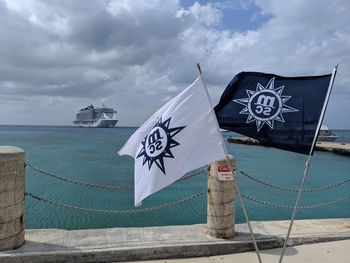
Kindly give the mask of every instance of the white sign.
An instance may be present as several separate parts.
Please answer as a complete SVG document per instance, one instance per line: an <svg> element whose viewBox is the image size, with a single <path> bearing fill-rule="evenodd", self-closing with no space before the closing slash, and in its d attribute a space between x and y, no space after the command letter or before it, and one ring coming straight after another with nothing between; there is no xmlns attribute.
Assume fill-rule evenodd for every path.
<svg viewBox="0 0 350 263"><path fill-rule="evenodd" d="M218 166L218 180L221 181L233 181L233 176L228 166ZM235 167L231 167L233 173L234 171L235 173Z"/></svg>

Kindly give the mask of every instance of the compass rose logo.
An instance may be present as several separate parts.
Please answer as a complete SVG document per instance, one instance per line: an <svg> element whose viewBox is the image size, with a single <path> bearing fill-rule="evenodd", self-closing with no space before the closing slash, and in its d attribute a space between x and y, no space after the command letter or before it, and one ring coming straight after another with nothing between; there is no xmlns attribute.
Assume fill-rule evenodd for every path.
<svg viewBox="0 0 350 263"><path fill-rule="evenodd" d="M141 143L142 147L136 158L143 157L143 165L148 164L149 171L154 163L155 163L160 170L165 174L164 158L175 158L170 149L177 146L181 144L172 138L183 129L187 126L178 127L174 128L169 128L171 118L169 118L165 121L163 123L161 117L157 123L150 132L143 140Z"/></svg>
<svg viewBox="0 0 350 263"><path fill-rule="evenodd" d="M248 98L235 99L233 101L242 105L246 107L239 113L242 114L248 115L246 123L254 122L255 120L258 133L265 123L272 129L274 128L274 121L285 122L282 114L285 113L295 112L299 111L299 110L286 105L285 103L292 97L283 95L282 94L285 85L274 88L274 82L275 78L272 78L265 87L258 83L255 91L251 90L246 90Z"/></svg>

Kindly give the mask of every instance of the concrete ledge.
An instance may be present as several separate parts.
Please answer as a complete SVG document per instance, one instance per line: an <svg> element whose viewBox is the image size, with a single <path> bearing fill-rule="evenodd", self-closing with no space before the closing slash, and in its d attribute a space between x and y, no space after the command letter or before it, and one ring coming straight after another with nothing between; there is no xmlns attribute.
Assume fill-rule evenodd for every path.
<svg viewBox="0 0 350 263"><path fill-rule="evenodd" d="M350 143L331 142L317 142L315 146L315 150L330 152L337 154L342 155L350 156Z"/></svg>
<svg viewBox="0 0 350 263"><path fill-rule="evenodd" d="M254 250L246 224L236 224L236 235L232 240L217 239L204 234L205 225L174 226L138 228L118 228L83 230L59 230L55 229L27 230L25 238L27 243L19 249L0 252L0 262L110 262L192 257L209 256L249 251ZM310 243L350 239L350 219L328 219L324 220L299 220L295 221L289 245L297 245ZM252 222L253 226L260 249L267 249L281 247L290 221L267 221L265 222Z"/></svg>
<svg viewBox="0 0 350 263"><path fill-rule="evenodd" d="M318 151L330 152L341 155L350 156L350 143L333 142L319 141L318 141L315 146L315 150ZM269 146L257 140L251 138L245 137L231 137L227 139L228 142L233 143L242 144L253 145L257 145L269 147Z"/></svg>

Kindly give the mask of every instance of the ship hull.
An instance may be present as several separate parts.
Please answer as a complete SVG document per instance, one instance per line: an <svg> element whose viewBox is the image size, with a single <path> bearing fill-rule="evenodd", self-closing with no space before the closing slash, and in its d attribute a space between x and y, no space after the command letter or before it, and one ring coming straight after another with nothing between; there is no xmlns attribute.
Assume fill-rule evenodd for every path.
<svg viewBox="0 0 350 263"><path fill-rule="evenodd" d="M75 121L73 124L78 127L98 128L113 128L117 124L118 120L111 120L99 119L101 120L89 121Z"/></svg>

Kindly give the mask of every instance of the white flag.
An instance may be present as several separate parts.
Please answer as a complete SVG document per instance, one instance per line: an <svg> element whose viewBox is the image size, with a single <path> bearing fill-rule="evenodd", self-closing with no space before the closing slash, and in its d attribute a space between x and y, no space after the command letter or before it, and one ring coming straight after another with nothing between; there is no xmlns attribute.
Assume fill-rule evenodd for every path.
<svg viewBox="0 0 350 263"><path fill-rule="evenodd" d="M126 154L132 156L135 160L134 172L135 196L135 206L140 205L143 199L169 185L177 180L190 171L225 157L225 153L223 141L211 103L206 89L200 75L193 83L178 95L167 103L150 118L130 137L126 143L118 153L122 155Z"/></svg>

